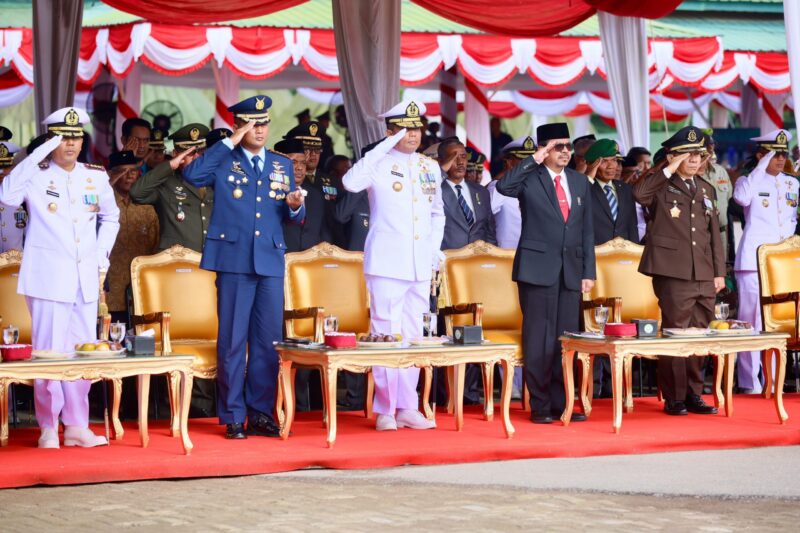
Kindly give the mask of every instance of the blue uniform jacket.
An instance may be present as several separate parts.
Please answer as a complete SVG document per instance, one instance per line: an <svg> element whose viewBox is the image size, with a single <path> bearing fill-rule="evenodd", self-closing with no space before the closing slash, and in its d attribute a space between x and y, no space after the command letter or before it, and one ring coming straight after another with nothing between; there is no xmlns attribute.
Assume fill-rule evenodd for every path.
<svg viewBox="0 0 800 533"><path fill-rule="evenodd" d="M292 161L286 157L267 151L261 176L257 176L248 157L239 145L232 150L224 142L218 142L183 170L184 180L197 187L214 187L215 201L203 251L201 267L211 271L280 277L284 276L284 256L286 249L283 233L283 222L301 223L304 218L306 209L302 206L296 213L292 213L285 199L270 198L270 191L281 194L289 192L270 188L272 182L284 184L287 176L290 192L295 189ZM237 187L242 191L240 199L235 197L234 192Z"/></svg>

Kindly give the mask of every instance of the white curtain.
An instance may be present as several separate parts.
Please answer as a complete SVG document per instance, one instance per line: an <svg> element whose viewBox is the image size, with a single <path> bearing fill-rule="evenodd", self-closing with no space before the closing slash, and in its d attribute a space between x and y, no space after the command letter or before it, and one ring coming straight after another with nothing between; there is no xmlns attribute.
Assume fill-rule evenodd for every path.
<svg viewBox="0 0 800 533"><path fill-rule="evenodd" d="M227 109L227 108L237 103L239 99L240 79L234 72L227 68L218 68L213 64L213 70L215 74L215 87L216 91L215 102L214 128L225 128L232 129L233 116Z"/></svg>
<svg viewBox="0 0 800 533"><path fill-rule="evenodd" d="M798 30L800 27L800 3L796 0L784 0L784 16L786 31L787 48L791 85L791 91L794 104L795 125L800 132L800 34Z"/></svg>
<svg viewBox="0 0 800 533"><path fill-rule="evenodd" d="M486 89L475 84L465 77L464 81L465 87L464 120L467 137L467 145L480 152L486 156L486 164L491 163L491 142L490 119ZM491 180L491 176L485 176L487 182Z"/></svg>
<svg viewBox="0 0 800 533"><path fill-rule="evenodd" d="M400 0L332 0L336 53L349 130L355 153L359 155L362 147L383 137L385 133L385 122L377 116L398 103L399 91L400 45Z"/></svg>
<svg viewBox="0 0 800 533"><path fill-rule="evenodd" d="M442 138L454 136L456 131L457 116L458 112L456 95L457 91L458 71L456 67L452 67L449 69L443 69L439 72L440 92L440 102L441 130L440 134Z"/></svg>
<svg viewBox="0 0 800 533"><path fill-rule="evenodd" d="M639 18L620 17L602 11L598 13L603 52L609 87L617 130L621 144L627 147L640 146L649 147L650 133L647 54L647 41L644 20Z"/></svg>

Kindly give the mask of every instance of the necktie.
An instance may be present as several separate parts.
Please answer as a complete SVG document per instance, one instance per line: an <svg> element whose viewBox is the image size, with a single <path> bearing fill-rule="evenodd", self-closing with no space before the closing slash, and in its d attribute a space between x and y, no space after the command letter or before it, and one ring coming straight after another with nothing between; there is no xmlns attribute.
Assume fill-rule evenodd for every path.
<svg viewBox="0 0 800 533"><path fill-rule="evenodd" d="M254 156L252 159L252 165L254 169L257 176L260 176L261 172L261 170L259 166L260 160L260 156Z"/></svg>
<svg viewBox="0 0 800 533"><path fill-rule="evenodd" d="M689 178L691 179L684 180L687 186L692 197L695 195L696 191L696 186L693 179Z"/></svg>
<svg viewBox="0 0 800 533"><path fill-rule="evenodd" d="M561 185L560 181L562 176L556 174L554 181L555 190L561 212L565 222L567 221L569 215L570 209L569 205L565 191Z"/></svg>
<svg viewBox="0 0 800 533"><path fill-rule="evenodd" d="M612 188L611 184L606 184L604 187L605 193L610 209L613 221L616 221L618 214L618 204Z"/></svg>
<svg viewBox="0 0 800 533"><path fill-rule="evenodd" d="M460 207L469 227L471 227L474 223L474 215L463 196L461 191L463 187L460 185L456 185L455 188L457 192L457 199Z"/></svg>

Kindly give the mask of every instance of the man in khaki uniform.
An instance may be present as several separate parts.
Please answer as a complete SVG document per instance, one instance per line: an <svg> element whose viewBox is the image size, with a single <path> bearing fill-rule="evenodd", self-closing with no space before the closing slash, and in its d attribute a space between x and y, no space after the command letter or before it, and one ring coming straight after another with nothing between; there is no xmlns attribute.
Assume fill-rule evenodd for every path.
<svg viewBox="0 0 800 533"><path fill-rule="evenodd" d="M721 165L717 163L717 158L715 152L715 142L712 136L714 130L708 129L703 131L706 135L706 148L708 152L708 159L701 169L700 174L715 187L717 198L717 206L721 236L722 245L726 262L731 260L728 251L727 224L728 220L727 218L728 206L733 194L733 186L729 175L726 169Z"/></svg>
<svg viewBox="0 0 800 533"><path fill-rule="evenodd" d="M634 194L637 201L647 208L651 218L645 240L645 247L638 271L653 277L653 285L662 314L662 325L666 328L706 327L714 317L715 294L724 287L725 263L719 228L715 188L696 174L707 155L704 134L696 127L686 126L662 144L667 152L666 160L635 186ZM702 371L703 357L663 357L658 359L658 379L665 398L665 412L670 415L685 415L689 412L700 414L715 414L717 409L704 403L702 396L703 376Z"/></svg>

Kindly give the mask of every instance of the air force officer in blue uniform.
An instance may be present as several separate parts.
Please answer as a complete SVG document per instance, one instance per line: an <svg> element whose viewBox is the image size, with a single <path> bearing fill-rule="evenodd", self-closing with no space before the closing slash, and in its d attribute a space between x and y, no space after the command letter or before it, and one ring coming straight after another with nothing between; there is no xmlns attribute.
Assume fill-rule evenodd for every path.
<svg viewBox="0 0 800 533"><path fill-rule="evenodd" d="M214 187L215 201L201 262L201 268L217 272L218 309L219 327L217 344L218 362L218 392L217 409L221 424L226 424L226 438L246 439L244 427L247 418L247 434L274 437L279 436L279 428L272 416L276 393L278 358L272 343L282 337L284 255L286 248L283 235L283 223L301 223L305 215L302 192L295 189L292 160L265 149L268 133L270 97L256 95L229 108L235 119L235 130L232 136L217 143L184 170L184 179L196 187Z"/></svg>

